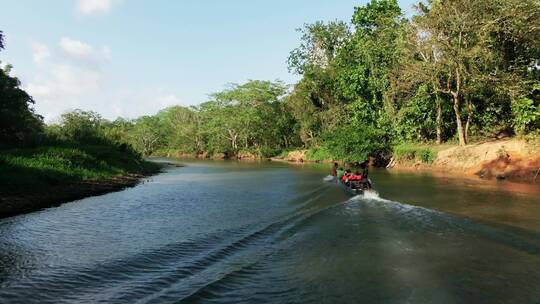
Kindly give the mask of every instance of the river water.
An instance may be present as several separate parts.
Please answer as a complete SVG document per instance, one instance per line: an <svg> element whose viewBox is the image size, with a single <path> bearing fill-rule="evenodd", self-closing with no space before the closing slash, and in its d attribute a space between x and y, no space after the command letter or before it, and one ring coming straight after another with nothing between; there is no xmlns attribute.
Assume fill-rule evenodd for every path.
<svg viewBox="0 0 540 304"><path fill-rule="evenodd" d="M188 162L185 168L172 168L136 187L123 191L86 199L33 213L0 220L0 303L540 303L540 191L539 186L453 179L428 175L374 171L372 175L378 194L350 198L335 184L321 182L328 169L317 165L298 166L269 163L208 162Z"/></svg>

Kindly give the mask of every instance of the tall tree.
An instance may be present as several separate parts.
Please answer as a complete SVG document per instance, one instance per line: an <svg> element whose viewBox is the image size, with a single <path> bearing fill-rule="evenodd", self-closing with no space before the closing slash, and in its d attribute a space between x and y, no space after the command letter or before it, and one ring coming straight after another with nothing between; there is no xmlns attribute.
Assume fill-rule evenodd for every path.
<svg viewBox="0 0 540 304"><path fill-rule="evenodd" d="M13 145L28 144L36 140L36 136L43 131L43 126L42 117L36 114L32 107L34 100L29 94L20 87L20 81L15 77L9 75L11 67L9 65L4 68L0 68L0 144L7 145Z"/></svg>
<svg viewBox="0 0 540 304"><path fill-rule="evenodd" d="M453 1L433 1L429 7L423 6L424 10L414 20L409 37L409 44L415 47L413 56L417 57L416 64L410 65L408 70L410 77L418 81L431 83L436 93L448 94L452 98L458 137L460 145L466 145L467 138L462 118L462 103L466 98L468 113L472 112L471 100L473 75L481 65L480 60L486 58L485 49L478 47L480 40L479 34L483 19L477 7L482 0L476 1L457 0Z"/></svg>
<svg viewBox="0 0 540 304"><path fill-rule="evenodd" d="M279 146L282 138L278 131L284 128L274 123L282 116L281 100L288 88L281 82L276 82L252 80L240 85L233 84L225 90L212 94L212 100L201 105L199 109L202 116L203 126L210 149L214 152L229 152L233 154L241 150L259 150Z"/></svg>
<svg viewBox="0 0 540 304"><path fill-rule="evenodd" d="M356 30L350 43L344 46L336 58L335 64L338 76L338 88L340 95L346 100L355 103L353 108L356 116L367 124L381 126L382 120L392 109L388 101L386 93L390 84L389 72L396 64L400 54L404 20L399 6L396 0L373 0L365 6L356 8L352 21Z"/></svg>
<svg viewBox="0 0 540 304"><path fill-rule="evenodd" d="M131 132L131 138L130 140L134 145L137 150L142 152L145 155L150 155L156 150L162 147L166 136L164 131L165 129L159 117L155 116L144 116L137 119L135 123L134 127Z"/></svg>
<svg viewBox="0 0 540 304"><path fill-rule="evenodd" d="M6 65L4 68L0 68L0 146L22 145L35 143L38 139L39 135L43 132L43 118L34 112L32 106L35 102L29 94L21 88L21 83L17 78L10 75L12 65ZM4 34L0 30L0 50L4 49Z"/></svg>
<svg viewBox="0 0 540 304"><path fill-rule="evenodd" d="M0 50L4 49L4 38L3 31L0 31Z"/></svg>
<svg viewBox="0 0 540 304"><path fill-rule="evenodd" d="M511 93L511 82L522 88L523 84L514 71L518 70L525 74L537 63L538 43L523 37L520 32L538 35L538 21L533 17L538 15L539 4L536 0L528 1L478 0L474 1L460 0L441 0L431 2L423 6L426 11L415 19L417 26L416 37L419 54L423 54L421 48L431 48L433 54L429 64L430 78L436 80L435 88L439 93L447 94L452 98L458 137L461 146L466 144L474 112L474 98L483 88L495 85L505 86ZM463 123L463 108L467 114L466 123ZM419 76L420 72L417 68L415 75ZM515 56L518 52L522 56Z"/></svg>
<svg viewBox="0 0 540 304"><path fill-rule="evenodd" d="M302 33L301 42L300 46L291 51L288 60L289 70L299 74L304 74L308 69L317 67L324 68L333 60L342 46L348 42L351 34L349 27L345 22L337 21L326 23L319 21L312 24L305 24L304 27L297 30Z"/></svg>
<svg viewBox="0 0 540 304"><path fill-rule="evenodd" d="M198 153L204 151L204 143L201 132L201 125L200 115L192 108L188 108L180 106L173 106L160 111L157 115L161 121L164 127L164 134L166 134L166 144L169 148L179 150L183 152L193 152Z"/></svg>

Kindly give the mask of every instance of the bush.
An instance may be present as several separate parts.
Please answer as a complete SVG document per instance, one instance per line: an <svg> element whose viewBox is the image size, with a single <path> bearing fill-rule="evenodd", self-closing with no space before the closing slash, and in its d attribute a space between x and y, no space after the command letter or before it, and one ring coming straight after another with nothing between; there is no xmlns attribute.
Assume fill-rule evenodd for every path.
<svg viewBox="0 0 540 304"><path fill-rule="evenodd" d="M523 97L512 104L512 108L514 115L513 124L515 129L517 133L524 134L536 130L540 129L540 103L535 103L534 99Z"/></svg>
<svg viewBox="0 0 540 304"><path fill-rule="evenodd" d="M279 149L267 147L263 147L261 148L260 148L257 154L261 157L266 158L274 157L280 155L281 152L283 152Z"/></svg>
<svg viewBox="0 0 540 304"><path fill-rule="evenodd" d="M437 156L437 152L431 148L427 146L421 146L410 144L401 144L393 147L393 155L396 160L401 161L420 161L424 163L431 164L435 160Z"/></svg>
<svg viewBox="0 0 540 304"><path fill-rule="evenodd" d="M413 97L405 101L397 113L396 122L394 126L395 132L398 137L404 140L415 140L419 141L428 140L436 139L435 109L434 105L435 101L429 92L429 87L425 85L422 85Z"/></svg>
<svg viewBox="0 0 540 304"><path fill-rule="evenodd" d="M307 160L314 161L319 161L332 160L334 159L331 153L326 147L322 146L323 147L309 149L306 153L306 156Z"/></svg>
<svg viewBox="0 0 540 304"><path fill-rule="evenodd" d="M283 158L289 157L288 156L291 151L292 150L285 150L281 151L276 157Z"/></svg>
<svg viewBox="0 0 540 304"><path fill-rule="evenodd" d="M428 148L427 148L419 151L420 157L420 159L422 162L430 164L433 163L437 156L437 152L434 151Z"/></svg>
<svg viewBox="0 0 540 304"><path fill-rule="evenodd" d="M356 162L361 163L367 160L370 156L383 155L387 153L390 149L390 139L387 133L384 131L368 125L358 126L354 124L350 124L335 131L325 136L324 143L322 147L329 155L328 159L340 160L350 162Z"/></svg>

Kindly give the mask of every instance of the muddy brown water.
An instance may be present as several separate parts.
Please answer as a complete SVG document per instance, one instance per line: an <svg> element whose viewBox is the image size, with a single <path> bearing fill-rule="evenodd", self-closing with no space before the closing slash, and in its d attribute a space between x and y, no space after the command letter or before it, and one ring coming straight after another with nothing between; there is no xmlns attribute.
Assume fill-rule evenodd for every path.
<svg viewBox="0 0 540 304"><path fill-rule="evenodd" d="M349 198L337 185L323 182L328 170L327 166L259 163L185 161L186 167L173 168L132 189L90 198L33 213L0 220L0 303L540 303L540 188L536 185L437 177L428 174L396 173L378 170L370 172L378 193Z"/></svg>

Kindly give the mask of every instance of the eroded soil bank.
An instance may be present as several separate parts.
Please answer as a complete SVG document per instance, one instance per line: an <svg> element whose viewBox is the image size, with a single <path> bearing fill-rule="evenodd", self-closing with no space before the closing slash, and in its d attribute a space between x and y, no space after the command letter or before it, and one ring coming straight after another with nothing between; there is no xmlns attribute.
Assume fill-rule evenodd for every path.
<svg viewBox="0 0 540 304"><path fill-rule="evenodd" d="M528 143L523 140L515 139L507 139L480 143L471 144L464 147L454 146L448 146L434 147L438 152L436 157L431 164L414 159L400 158L402 159L392 158L386 168L394 170L432 171L440 174L457 175L472 178L478 178L508 180L519 182L540 183L540 144ZM273 158L274 161L283 161L295 163L310 162L306 154L306 150L291 151L285 158Z"/></svg>
<svg viewBox="0 0 540 304"><path fill-rule="evenodd" d="M430 164L419 162L412 162L405 160L394 161L389 164L389 168L400 169L428 170L437 171L441 173L451 174L490 179L508 180L522 182L536 183L540 182L540 151L536 145L517 139L509 139L472 144L462 147L456 146L440 150L437 155L434 161Z"/></svg>
<svg viewBox="0 0 540 304"><path fill-rule="evenodd" d="M433 145L426 146L437 152L432 162L423 162L416 158L398 157L393 157L389 160L379 162L386 164L388 169L397 170L427 171L463 177L508 180L519 182L536 183L540 182L540 143L533 143L518 139L507 139L471 144L464 147L448 145L439 146ZM268 158L262 158L253 153L243 152L233 155L220 154L210 155L206 153L195 154L178 151L167 151L155 154L157 156L178 158L255 160L266 159L277 162L300 163L318 162L323 163L330 163L334 160L311 160L308 155L308 150L296 150L288 153L284 156Z"/></svg>

